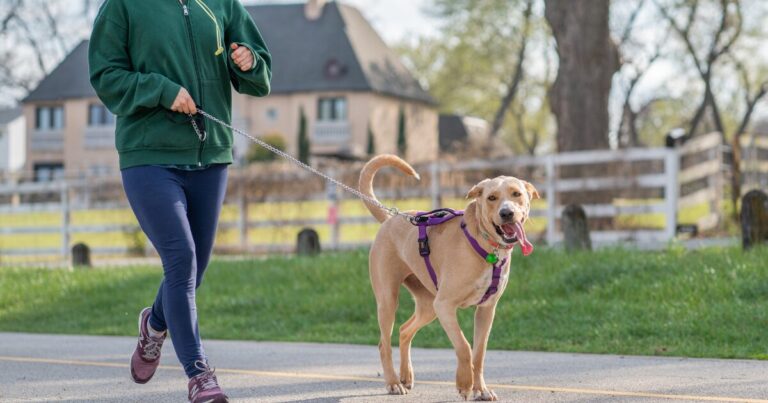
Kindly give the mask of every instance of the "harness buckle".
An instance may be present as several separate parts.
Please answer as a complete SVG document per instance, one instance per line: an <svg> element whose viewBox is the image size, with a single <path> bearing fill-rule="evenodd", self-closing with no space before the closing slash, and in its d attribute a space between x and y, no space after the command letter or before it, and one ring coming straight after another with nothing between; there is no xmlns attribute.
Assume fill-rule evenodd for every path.
<svg viewBox="0 0 768 403"><path fill-rule="evenodd" d="M420 256L425 257L430 255L430 249L429 245L428 238L424 237L426 238L421 239L423 238L418 239L418 243Z"/></svg>

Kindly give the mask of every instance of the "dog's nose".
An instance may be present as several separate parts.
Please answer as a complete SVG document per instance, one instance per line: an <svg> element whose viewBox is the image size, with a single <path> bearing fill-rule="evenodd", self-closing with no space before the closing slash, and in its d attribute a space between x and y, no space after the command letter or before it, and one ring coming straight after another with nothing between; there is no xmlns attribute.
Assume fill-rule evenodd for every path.
<svg viewBox="0 0 768 403"><path fill-rule="evenodd" d="M514 212L510 209L506 208L500 210L499 214L501 219L505 221L509 221L513 220L514 216Z"/></svg>

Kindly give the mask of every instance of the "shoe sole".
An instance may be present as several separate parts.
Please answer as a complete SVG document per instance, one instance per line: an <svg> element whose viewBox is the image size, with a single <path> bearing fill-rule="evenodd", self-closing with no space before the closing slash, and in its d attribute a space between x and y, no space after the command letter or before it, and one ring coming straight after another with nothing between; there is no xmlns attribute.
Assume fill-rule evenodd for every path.
<svg viewBox="0 0 768 403"><path fill-rule="evenodd" d="M136 384L145 384L149 382L153 377L154 373L147 379L143 380L137 377L133 369L133 362L132 357L129 360L129 366L132 379ZM143 313L146 308L140 312L138 320L138 325L139 331L141 334L142 319ZM215 403L220 403L219 401Z"/></svg>
<svg viewBox="0 0 768 403"><path fill-rule="evenodd" d="M212 399L198 402L199 403L227 403L229 402L228 397L224 396L225 397L216 397Z"/></svg>

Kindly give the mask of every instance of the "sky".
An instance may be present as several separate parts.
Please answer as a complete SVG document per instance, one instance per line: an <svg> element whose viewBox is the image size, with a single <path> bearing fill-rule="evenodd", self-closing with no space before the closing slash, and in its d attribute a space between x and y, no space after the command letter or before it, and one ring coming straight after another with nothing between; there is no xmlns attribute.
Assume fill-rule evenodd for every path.
<svg viewBox="0 0 768 403"><path fill-rule="evenodd" d="M384 39L387 43L391 44L399 42L410 37L421 35L431 35L436 33L437 27L436 21L430 18L426 12L431 0L343 0L344 3L354 6L360 10ZM266 1L252 0L243 0L247 4L270 3L296 3L296 0L270 0Z"/></svg>

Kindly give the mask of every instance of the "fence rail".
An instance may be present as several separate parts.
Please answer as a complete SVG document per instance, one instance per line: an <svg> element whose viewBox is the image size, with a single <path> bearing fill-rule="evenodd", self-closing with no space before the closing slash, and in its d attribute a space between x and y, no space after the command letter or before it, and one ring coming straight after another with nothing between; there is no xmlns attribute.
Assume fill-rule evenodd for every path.
<svg viewBox="0 0 768 403"><path fill-rule="evenodd" d="M591 233L594 244L631 243L643 248L662 247L675 238L681 212L703 205L709 210L694 222L703 230L720 224L725 180L723 149L717 133L695 138L677 149L655 148L578 152L533 157L519 156L500 159L434 163L418 167L427 186L418 186L399 175L382 172L377 180L377 196L402 208L426 209L442 207L449 198L461 199L471 185L486 177L507 174L525 178L536 186L544 199L533 204L531 214L532 238L555 246L563 241L559 218L566 205L575 201L581 204L596 226ZM376 222L359 203L318 179L304 173L288 170L262 175L233 168L228 196L219 226L217 250L225 252L290 252L294 247L296 233L306 226L320 231L322 248L340 250L369 245L375 234ZM87 236L95 242L92 251L98 255L123 255L129 253L152 253L151 249L130 212L117 180L71 180L59 182L0 185L0 198L9 202L0 205L0 264L24 256L34 259L46 256L66 262L73 242ZM356 183L360 164L353 167L335 168L330 172L347 183ZM462 207L458 199L451 207ZM105 240L110 237L119 240L111 243Z"/></svg>

